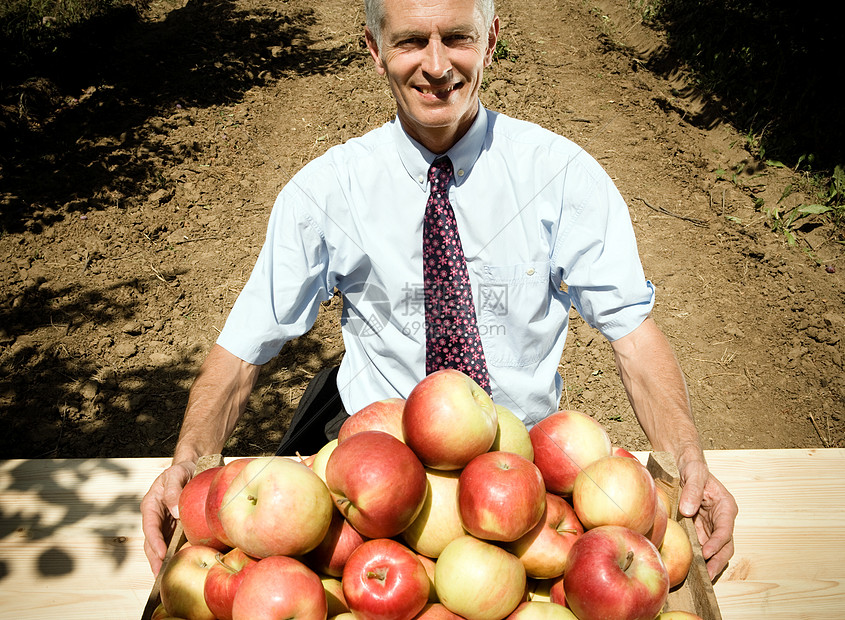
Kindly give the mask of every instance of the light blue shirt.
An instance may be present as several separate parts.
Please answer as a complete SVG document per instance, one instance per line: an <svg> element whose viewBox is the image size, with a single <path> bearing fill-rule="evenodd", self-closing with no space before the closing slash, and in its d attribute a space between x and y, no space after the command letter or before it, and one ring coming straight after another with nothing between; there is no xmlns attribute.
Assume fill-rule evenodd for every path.
<svg viewBox="0 0 845 620"><path fill-rule="evenodd" d="M467 261L494 401L512 410L529 425L557 410L563 384L557 371L566 338L570 305L611 341L630 333L650 314L654 301L654 290L643 274L627 206L609 177L592 157L576 144L535 125L481 108L468 133L448 152L456 175L449 193ZM396 119L363 136L332 148L298 172L279 194L270 217L266 240L251 276L234 305L217 343L246 362L262 365L278 354L285 343L309 330L315 321L320 302L329 299L336 288L344 297L341 327L346 351L338 375L338 385L345 408L350 414L377 400L406 396L425 373L425 338L421 247L424 212L429 190L426 172L436 156L409 137Z"/></svg>

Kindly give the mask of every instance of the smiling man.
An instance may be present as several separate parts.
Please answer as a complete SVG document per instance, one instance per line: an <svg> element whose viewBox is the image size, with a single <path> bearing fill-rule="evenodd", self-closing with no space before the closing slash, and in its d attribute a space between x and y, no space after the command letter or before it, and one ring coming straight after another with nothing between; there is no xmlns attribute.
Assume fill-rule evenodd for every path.
<svg viewBox="0 0 845 620"><path fill-rule="evenodd" d="M621 377L635 413L654 449L670 451L677 460L683 484L680 512L694 516L711 577L723 569L733 552L732 534L737 508L731 494L709 473L692 416L683 376L666 339L650 317L655 291L644 277L626 204L605 171L577 145L538 126L484 109L477 98L485 67L491 63L500 27L491 0L366 0L366 40L377 71L387 79L398 107L395 120L329 151L300 170L279 194L269 221L266 240L253 271L192 388L172 465L156 479L142 504L146 553L156 572L166 551L162 531L199 456L220 452L244 409L260 367L313 325L320 303L339 290L344 300L342 320L345 354L335 380L345 411L352 413L377 400L406 396L423 376L445 366L464 371L529 426L558 409L563 385L558 372L572 306L611 342Z"/></svg>

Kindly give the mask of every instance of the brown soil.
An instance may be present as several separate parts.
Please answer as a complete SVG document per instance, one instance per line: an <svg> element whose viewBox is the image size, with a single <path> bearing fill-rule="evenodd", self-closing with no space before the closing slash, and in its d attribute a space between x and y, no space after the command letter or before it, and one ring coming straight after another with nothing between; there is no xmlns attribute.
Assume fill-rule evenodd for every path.
<svg viewBox="0 0 845 620"><path fill-rule="evenodd" d="M1 440L5 458L167 455L172 451L192 377L214 340L259 251L273 197L297 169L330 147L379 125L394 114L393 101L362 47L363 14L360 1L156 0L143 21L123 26L106 48L89 49L88 81L55 106L60 80L39 89L33 80L19 98L20 114L37 125L22 147L0 160L0 209L6 231L0 239L0 418L6 430ZM796 179L793 172L754 160L740 135L713 115L714 106L684 86L680 71L654 75L645 64L661 47L661 35L644 27L620 1L554 2L500 0L499 12L509 53L489 70L481 99L490 108L538 123L580 143L606 167L628 201L647 275L659 288L655 317L673 343L686 374L704 446L716 449L845 446L845 343L845 268L841 247L827 241L822 228L804 230L794 248L769 229L755 198L773 206ZM226 449L231 455L273 452L311 375L343 356L338 320L341 299L326 304L314 329L265 368L246 414ZM561 405L592 413L607 426L615 442L633 449L648 448L617 377L608 343L576 317L560 368L567 387ZM810 200L796 191L783 200L789 207ZM729 172L744 161L744 171L734 180Z"/></svg>

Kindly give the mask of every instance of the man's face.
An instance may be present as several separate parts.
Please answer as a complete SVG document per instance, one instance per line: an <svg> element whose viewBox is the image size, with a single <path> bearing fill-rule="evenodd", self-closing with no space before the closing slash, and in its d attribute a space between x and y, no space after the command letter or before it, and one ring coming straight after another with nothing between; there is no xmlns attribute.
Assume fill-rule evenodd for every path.
<svg viewBox="0 0 845 620"><path fill-rule="evenodd" d="M490 64L495 47L499 24L497 18L486 32L482 17L475 7L475 0L385 0L385 18L382 26L380 46L367 30L367 41L379 74L386 75L398 107L398 116L408 134L435 153L447 151L470 127L477 112L478 93L484 68Z"/></svg>

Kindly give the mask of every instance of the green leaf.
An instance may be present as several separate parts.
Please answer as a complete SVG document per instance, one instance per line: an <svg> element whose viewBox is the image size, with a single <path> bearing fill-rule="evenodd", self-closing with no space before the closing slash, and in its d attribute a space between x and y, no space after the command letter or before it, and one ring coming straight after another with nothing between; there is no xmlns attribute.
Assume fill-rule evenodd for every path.
<svg viewBox="0 0 845 620"><path fill-rule="evenodd" d="M831 207L817 204L812 205L803 205L798 207L797 211L803 215L817 214L821 214L826 213L832 210Z"/></svg>

